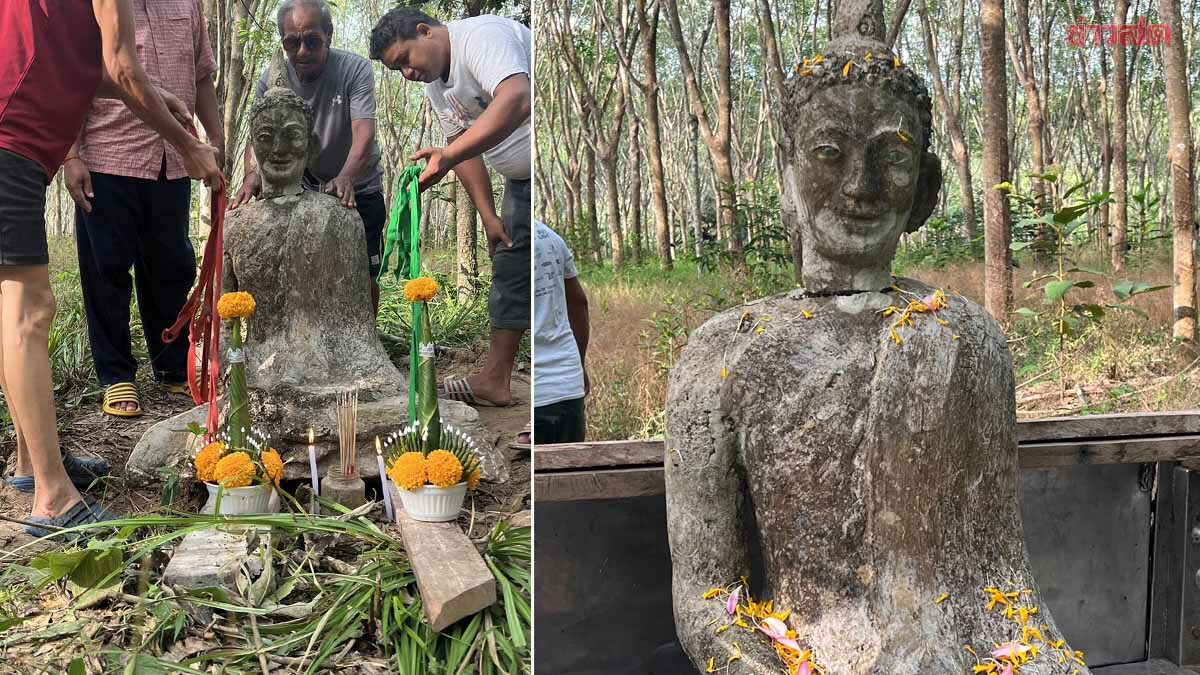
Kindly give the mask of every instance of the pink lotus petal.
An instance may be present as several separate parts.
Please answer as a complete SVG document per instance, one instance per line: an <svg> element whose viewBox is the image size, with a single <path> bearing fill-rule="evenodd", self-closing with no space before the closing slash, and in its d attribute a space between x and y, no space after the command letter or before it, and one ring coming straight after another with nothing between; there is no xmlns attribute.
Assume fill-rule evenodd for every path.
<svg viewBox="0 0 1200 675"><path fill-rule="evenodd" d="M1011 659L1023 655L1032 649L1029 645L1023 645L1015 642L1011 642L1000 646L991 652L992 657L998 659Z"/></svg>
<svg viewBox="0 0 1200 675"><path fill-rule="evenodd" d="M786 639L788 628L782 621L773 617L766 617L762 623L762 629L765 634L774 640L778 641L782 639Z"/></svg>
<svg viewBox="0 0 1200 675"><path fill-rule="evenodd" d="M934 310L935 306L935 299L932 294L926 296L922 298L922 302L930 311Z"/></svg>
<svg viewBox="0 0 1200 675"><path fill-rule="evenodd" d="M801 663L797 671L797 675L813 675L813 671L811 663L807 661Z"/></svg>
<svg viewBox="0 0 1200 675"><path fill-rule="evenodd" d="M729 616L735 614L740 597L740 586L729 595L726 606L726 611Z"/></svg>
<svg viewBox="0 0 1200 675"><path fill-rule="evenodd" d="M794 650L800 653L801 650L797 642L793 639L785 637L781 637L777 638L774 638L774 641L784 646Z"/></svg>

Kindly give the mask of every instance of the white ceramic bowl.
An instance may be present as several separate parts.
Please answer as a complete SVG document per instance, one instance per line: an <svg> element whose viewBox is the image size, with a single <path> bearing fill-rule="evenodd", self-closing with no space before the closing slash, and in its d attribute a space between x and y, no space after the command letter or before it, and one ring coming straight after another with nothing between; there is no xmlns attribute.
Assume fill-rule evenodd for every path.
<svg viewBox="0 0 1200 675"><path fill-rule="evenodd" d="M272 484L257 484L249 486L233 488L225 488L221 496L220 515L245 515L270 513L270 502L274 492ZM216 497L219 486L211 483L205 483L210 497L201 513L212 513L216 503Z"/></svg>
<svg viewBox="0 0 1200 675"><path fill-rule="evenodd" d="M403 510L407 515L415 520L426 522L445 522L455 520L462 508L468 485L465 481L448 488L442 488L429 485L410 491L399 488L389 481L389 486L393 494L393 506L398 500L403 506Z"/></svg>

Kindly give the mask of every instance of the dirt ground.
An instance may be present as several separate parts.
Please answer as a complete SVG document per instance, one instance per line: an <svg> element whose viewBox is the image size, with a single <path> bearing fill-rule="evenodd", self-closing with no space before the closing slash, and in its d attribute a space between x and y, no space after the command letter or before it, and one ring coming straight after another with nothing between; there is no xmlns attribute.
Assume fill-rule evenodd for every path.
<svg viewBox="0 0 1200 675"><path fill-rule="evenodd" d="M118 515L140 514L160 507L162 486L156 485L136 489L125 486L123 478L126 460L143 433L156 423L193 407L190 398L166 393L147 373L140 373L139 385L144 413L141 417L122 419L103 414L98 403L86 403L75 409L60 412L60 443L71 452L84 456L100 456L109 461L113 475L89 491L97 500ZM530 419L532 398L528 363L519 364L513 376L514 405L506 408L478 408L481 420L490 430L499 433L498 449L511 461L510 479L503 484L483 483L477 494L471 496L461 524L471 537L477 538L502 518L530 507L529 452L507 448ZM486 344L476 349L450 354L438 362L438 376L465 376L481 365ZM32 497L0 483L0 516L20 520L30 513ZM10 551L34 540L17 523L0 520L0 551ZM193 480L185 480L180 491L183 501L175 502L175 508L197 512L205 500L204 488ZM7 475L14 460L15 441L10 440L0 446L0 466ZM42 547L35 546L25 549L32 553Z"/></svg>

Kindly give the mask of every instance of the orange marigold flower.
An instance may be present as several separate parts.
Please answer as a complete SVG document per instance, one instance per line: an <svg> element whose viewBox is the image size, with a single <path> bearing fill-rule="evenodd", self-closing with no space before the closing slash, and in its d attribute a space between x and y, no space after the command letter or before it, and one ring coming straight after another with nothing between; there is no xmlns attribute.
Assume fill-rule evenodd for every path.
<svg viewBox="0 0 1200 675"><path fill-rule="evenodd" d="M388 476L399 488L411 491L426 485L426 461L424 455L419 452L406 452L393 460L387 471Z"/></svg>
<svg viewBox="0 0 1200 675"><path fill-rule="evenodd" d="M223 294L219 300L217 308L220 318L224 320L229 320L237 318L248 318L254 313L256 305L255 300L249 292L232 292Z"/></svg>
<svg viewBox="0 0 1200 675"><path fill-rule="evenodd" d="M257 475L255 466L247 453L239 451L230 454L222 458L217 464L213 473L213 482L222 483L226 489L249 486Z"/></svg>
<svg viewBox="0 0 1200 675"><path fill-rule="evenodd" d="M262 453L261 459L263 467L267 476L271 482L278 486L284 472L284 465L281 457L275 449L271 448Z"/></svg>
<svg viewBox="0 0 1200 675"><path fill-rule="evenodd" d="M427 301L433 298L437 293L439 289L438 283L433 278L427 277L418 277L407 282L404 288L404 294L408 301L412 302Z"/></svg>
<svg viewBox="0 0 1200 675"><path fill-rule="evenodd" d="M426 457L426 469L429 482L439 487L448 488L457 484L462 480L463 468L461 462L451 453L445 450L435 450Z"/></svg>
<svg viewBox="0 0 1200 675"><path fill-rule="evenodd" d="M197 455L194 461L197 479L203 482L214 482L213 477L214 470L217 464L220 460L225 449L224 444L218 441L210 443L203 448Z"/></svg>
<svg viewBox="0 0 1200 675"><path fill-rule="evenodd" d="M467 480L469 490L473 491L477 489L481 479L481 470L477 468L470 475Z"/></svg>

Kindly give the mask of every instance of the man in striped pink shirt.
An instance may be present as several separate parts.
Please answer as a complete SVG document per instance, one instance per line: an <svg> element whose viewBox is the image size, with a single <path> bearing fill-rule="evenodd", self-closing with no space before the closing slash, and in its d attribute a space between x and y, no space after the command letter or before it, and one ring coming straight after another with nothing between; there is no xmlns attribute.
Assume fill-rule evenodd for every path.
<svg viewBox="0 0 1200 675"><path fill-rule="evenodd" d="M187 341L164 344L160 336L181 310L195 279L195 253L188 235L191 184L179 152L117 100L95 99L78 140L64 164L67 187L76 203L76 237L89 339L98 380L105 392L103 411L114 416L133 416L142 413L135 381L138 365L131 351L129 303L134 287L155 379L176 393L185 393ZM198 0L131 0L139 59L152 81L181 100L199 120L218 153L223 153L223 130L213 83L216 66Z"/></svg>

